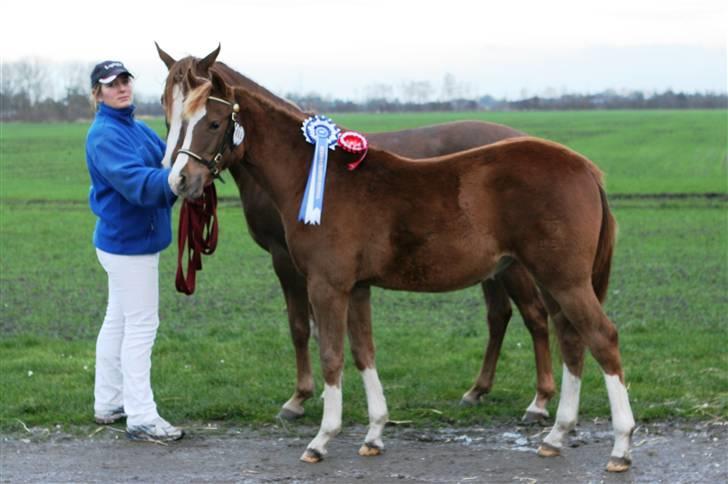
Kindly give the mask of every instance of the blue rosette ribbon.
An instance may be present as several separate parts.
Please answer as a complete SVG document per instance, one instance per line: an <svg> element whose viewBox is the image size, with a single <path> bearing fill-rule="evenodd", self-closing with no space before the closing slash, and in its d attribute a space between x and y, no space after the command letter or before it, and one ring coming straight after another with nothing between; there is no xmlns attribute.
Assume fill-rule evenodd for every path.
<svg viewBox="0 0 728 484"><path fill-rule="evenodd" d="M299 212L298 219L306 224L320 225L322 212L328 155L328 149L335 150L340 130L329 117L321 115L316 115L305 120L301 128L307 142L315 145L314 154L307 182Z"/></svg>

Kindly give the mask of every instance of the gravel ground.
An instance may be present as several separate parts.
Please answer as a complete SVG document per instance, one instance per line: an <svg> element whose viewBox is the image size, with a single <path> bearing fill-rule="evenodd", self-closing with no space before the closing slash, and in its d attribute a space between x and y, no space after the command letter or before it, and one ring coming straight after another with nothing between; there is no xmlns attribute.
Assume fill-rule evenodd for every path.
<svg viewBox="0 0 728 484"><path fill-rule="evenodd" d="M366 458L356 455L367 429L360 426L347 428L329 444L329 453L323 462L313 465L297 460L318 429L291 424L254 429L236 428L213 424L188 427L188 435L180 441L164 445L127 441L122 426L75 428L71 434L55 429L32 428L23 432L0 436L0 481L16 483L31 482L259 482L383 483L387 482L448 483L621 483L628 482L701 483L728 482L728 422L663 422L640 425L634 435L632 470L622 474L609 474L604 469L612 446L609 422L581 422L561 457L546 459L537 456L536 449L546 429L502 422L488 427L429 429L390 427L385 431L386 450L383 456Z"/></svg>

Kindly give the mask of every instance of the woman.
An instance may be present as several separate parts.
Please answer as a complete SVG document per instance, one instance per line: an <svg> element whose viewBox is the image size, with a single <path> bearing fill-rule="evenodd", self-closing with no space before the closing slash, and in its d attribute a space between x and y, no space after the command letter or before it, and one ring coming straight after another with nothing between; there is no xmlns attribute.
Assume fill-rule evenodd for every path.
<svg viewBox="0 0 728 484"><path fill-rule="evenodd" d="M92 102L97 109L95 118L88 132L86 143L86 158L91 180L90 206L97 219L93 239L99 262L108 275L108 302L105 318L97 339L94 402L95 419L98 424L110 424L127 417L127 435L134 440L168 441L180 439L185 434L158 415L150 383L151 354L158 326L158 267L159 253L171 243L171 208L176 198L168 183L169 170L160 165L166 145L148 126L134 119L132 74L119 61L106 61L96 65L91 74Z"/></svg>

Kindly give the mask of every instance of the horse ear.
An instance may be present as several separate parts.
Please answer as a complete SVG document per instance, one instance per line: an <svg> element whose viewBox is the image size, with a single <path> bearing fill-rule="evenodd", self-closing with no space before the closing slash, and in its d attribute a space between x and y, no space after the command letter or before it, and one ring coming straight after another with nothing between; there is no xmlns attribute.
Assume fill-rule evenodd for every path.
<svg viewBox="0 0 728 484"><path fill-rule="evenodd" d="M200 85L204 82L206 82L206 80L197 76L191 68L186 71L186 81L191 90Z"/></svg>
<svg viewBox="0 0 728 484"><path fill-rule="evenodd" d="M161 48L157 42L155 40L155 45L158 52L158 54L160 58L164 63L168 69L169 70L176 62L177 61L173 58L163 50Z"/></svg>
<svg viewBox="0 0 728 484"><path fill-rule="evenodd" d="M213 92L218 92L222 94L224 98L228 98L229 90L223 78L215 71L210 71L211 76L212 88Z"/></svg>
<svg viewBox="0 0 728 484"><path fill-rule="evenodd" d="M207 73L215 61L220 51L221 44L219 43L217 48L200 61L197 66L200 73Z"/></svg>

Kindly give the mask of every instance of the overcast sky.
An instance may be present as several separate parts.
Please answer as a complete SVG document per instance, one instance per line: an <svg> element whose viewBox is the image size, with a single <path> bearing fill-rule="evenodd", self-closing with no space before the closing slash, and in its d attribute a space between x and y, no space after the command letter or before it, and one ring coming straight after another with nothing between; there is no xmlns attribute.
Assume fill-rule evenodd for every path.
<svg viewBox="0 0 728 484"><path fill-rule="evenodd" d="M2 63L32 57L55 62L74 61L88 63L109 59L122 60L137 78L137 93L158 96L167 71L154 49L155 40L175 58L191 55L202 57L222 43L220 59L278 94L315 92L330 96L361 100L374 83L390 84L396 89L407 81L431 81L437 97L446 72L453 76L464 94L516 98L526 95L568 92L594 92L607 89L726 91L728 4L727 0L577 0L507 1L289 0L200 0L42 1L22 0L3 3L0 42Z"/></svg>

